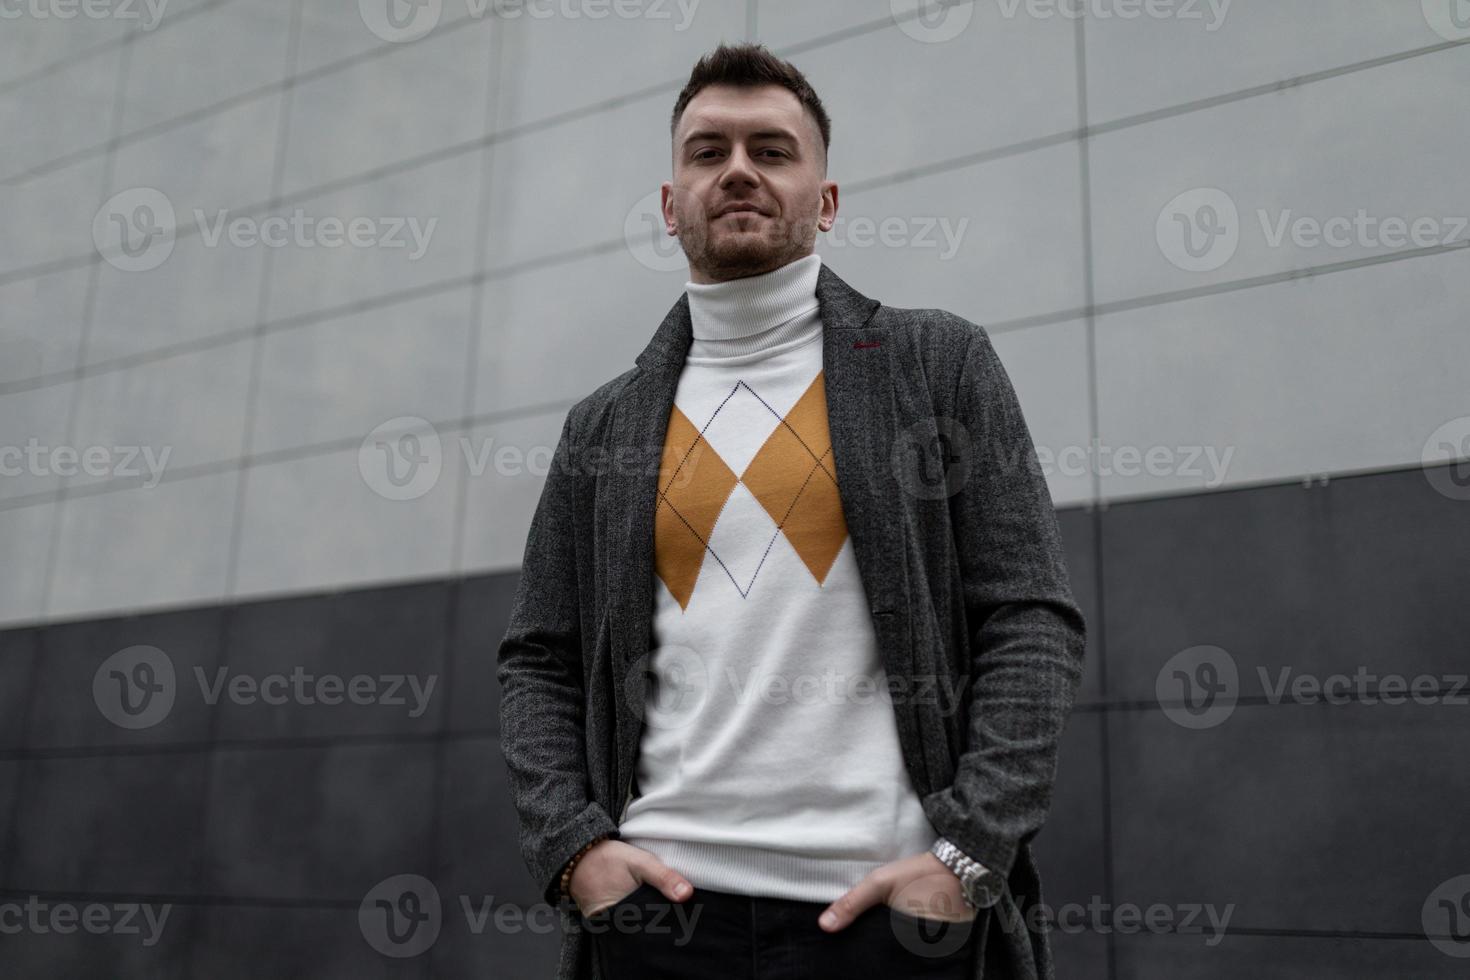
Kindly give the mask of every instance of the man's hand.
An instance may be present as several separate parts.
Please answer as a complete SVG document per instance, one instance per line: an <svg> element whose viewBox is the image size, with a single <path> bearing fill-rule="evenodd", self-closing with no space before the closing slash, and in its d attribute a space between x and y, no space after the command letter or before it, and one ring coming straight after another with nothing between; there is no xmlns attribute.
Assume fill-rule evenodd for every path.
<svg viewBox="0 0 1470 980"><path fill-rule="evenodd" d="M672 901L681 902L693 893L693 887L686 879L664 864L651 852L619 840L610 839L599 842L586 852L574 869L568 887L578 908L584 916L590 916L629 895L643 883L651 884Z"/></svg>
<svg viewBox="0 0 1470 980"><path fill-rule="evenodd" d="M965 904L959 878L932 853L927 852L891 862L877 868L825 910L819 918L819 926L829 932L838 931L850 924L859 914L875 904L884 904L918 918L960 922L974 919L978 913Z"/></svg>

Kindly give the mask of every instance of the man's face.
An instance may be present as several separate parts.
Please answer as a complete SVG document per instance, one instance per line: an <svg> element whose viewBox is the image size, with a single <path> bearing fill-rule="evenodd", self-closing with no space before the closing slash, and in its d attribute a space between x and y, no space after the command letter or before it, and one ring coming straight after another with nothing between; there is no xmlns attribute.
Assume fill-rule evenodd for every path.
<svg viewBox="0 0 1470 980"><path fill-rule="evenodd" d="M817 231L829 231L836 217L838 185L825 179L825 154L818 125L790 90L778 85L743 87L711 84L688 103L674 135L673 181L662 184L662 208L668 234L677 236L689 261L691 282L708 283L763 274L812 253Z"/></svg>

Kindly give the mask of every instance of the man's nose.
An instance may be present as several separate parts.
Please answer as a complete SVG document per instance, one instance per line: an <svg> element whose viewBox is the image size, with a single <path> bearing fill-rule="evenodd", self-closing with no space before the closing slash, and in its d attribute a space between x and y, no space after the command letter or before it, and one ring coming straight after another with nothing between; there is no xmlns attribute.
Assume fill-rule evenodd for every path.
<svg viewBox="0 0 1470 980"><path fill-rule="evenodd" d="M754 185L759 183L759 174L753 163L752 159L743 147L736 145L732 149L727 161L726 167L721 179L721 187L728 187L738 181Z"/></svg>

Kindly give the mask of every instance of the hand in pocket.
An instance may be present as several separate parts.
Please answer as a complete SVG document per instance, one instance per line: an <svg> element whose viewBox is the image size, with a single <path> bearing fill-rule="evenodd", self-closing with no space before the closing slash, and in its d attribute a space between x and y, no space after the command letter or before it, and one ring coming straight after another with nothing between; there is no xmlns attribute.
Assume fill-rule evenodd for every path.
<svg viewBox="0 0 1470 980"><path fill-rule="evenodd" d="M692 885L651 852L618 840L609 839L598 843L585 854L574 869L569 886L573 900L584 916L594 915L623 901L644 884L654 887L671 901L681 902L693 894Z"/></svg>

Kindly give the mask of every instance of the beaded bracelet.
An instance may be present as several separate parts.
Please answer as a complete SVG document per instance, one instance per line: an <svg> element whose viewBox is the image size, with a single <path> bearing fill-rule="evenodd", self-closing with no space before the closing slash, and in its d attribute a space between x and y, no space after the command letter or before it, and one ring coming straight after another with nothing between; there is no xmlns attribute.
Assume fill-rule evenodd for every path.
<svg viewBox="0 0 1470 980"><path fill-rule="evenodd" d="M578 862L594 845L609 838L604 833L581 847L565 866L560 878L560 893L565 898L570 898L570 882L573 871Z"/></svg>

